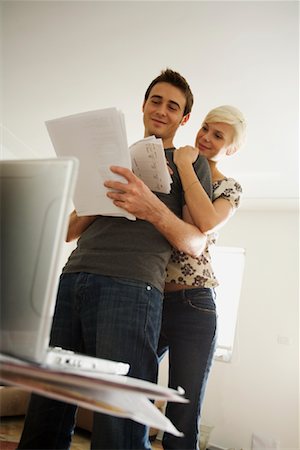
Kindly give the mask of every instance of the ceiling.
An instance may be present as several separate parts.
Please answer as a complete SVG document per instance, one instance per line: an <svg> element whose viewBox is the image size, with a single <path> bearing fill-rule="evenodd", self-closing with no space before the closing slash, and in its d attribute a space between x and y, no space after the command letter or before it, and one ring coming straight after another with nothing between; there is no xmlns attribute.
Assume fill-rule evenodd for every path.
<svg viewBox="0 0 300 450"><path fill-rule="evenodd" d="M3 131L2 136L2 158L45 157L55 155L43 121L53 118L84 111L114 106L124 112L129 144L143 137L141 106L146 87L166 66L178 71L187 78L194 94L195 102L190 121L178 131L175 141L176 145L192 144L197 130L206 112L217 105L232 104L242 110L247 119L248 127L247 143L239 153L226 160L221 167L226 174L236 177L243 185L245 205L272 209L272 205L287 209L294 208L297 203L299 183L298 107L299 59L299 3L295 1L146 1L2 1L0 11L2 18L2 90L1 94Z"/></svg>

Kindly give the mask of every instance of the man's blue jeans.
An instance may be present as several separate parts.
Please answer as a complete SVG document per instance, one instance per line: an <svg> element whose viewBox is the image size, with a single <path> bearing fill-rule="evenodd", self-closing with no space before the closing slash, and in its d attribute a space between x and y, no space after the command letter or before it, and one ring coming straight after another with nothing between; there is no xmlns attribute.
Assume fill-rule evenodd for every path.
<svg viewBox="0 0 300 450"><path fill-rule="evenodd" d="M68 273L61 276L52 328L50 344L94 356L129 363L130 367L129 376L156 382L158 362L156 352L161 322L162 294L155 288L143 282L85 273ZM35 395L33 395L28 410L20 443L18 449L69 449L73 432L76 410L76 406ZM139 449L150 449L147 427L130 420L97 413L94 417L91 449Z"/></svg>
<svg viewBox="0 0 300 450"><path fill-rule="evenodd" d="M158 350L158 355L161 359L166 351L169 350L169 387L177 389L178 385L184 388L186 398L190 400L189 404L168 403L166 410L166 415L178 429L183 432L185 436L181 438L176 437L168 433L164 433L163 440L163 449L198 450L199 418L209 371L211 367L216 341L216 327L217 323L215 301L214 303L215 294L212 289L204 288L195 288L165 293L163 305L162 327Z"/></svg>

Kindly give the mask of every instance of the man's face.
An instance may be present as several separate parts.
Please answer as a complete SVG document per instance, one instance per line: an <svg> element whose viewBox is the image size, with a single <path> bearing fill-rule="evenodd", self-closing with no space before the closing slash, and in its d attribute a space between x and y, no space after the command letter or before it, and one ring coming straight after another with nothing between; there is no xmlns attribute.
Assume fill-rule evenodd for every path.
<svg viewBox="0 0 300 450"><path fill-rule="evenodd" d="M177 87L165 82L159 82L151 90L148 99L143 105L143 117L145 129L145 137L153 135L163 140L165 146L168 145L173 145L172 141L179 126L187 121L190 115L183 116L186 103L186 99L184 95Z"/></svg>

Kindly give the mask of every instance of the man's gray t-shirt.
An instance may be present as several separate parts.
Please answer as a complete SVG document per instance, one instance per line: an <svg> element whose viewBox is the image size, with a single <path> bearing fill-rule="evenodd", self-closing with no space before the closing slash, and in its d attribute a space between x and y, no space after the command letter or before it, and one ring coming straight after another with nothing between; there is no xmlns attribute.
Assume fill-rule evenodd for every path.
<svg viewBox="0 0 300 450"><path fill-rule="evenodd" d="M95 220L82 234L78 240L76 249L72 252L63 270L64 273L84 272L134 280L143 281L163 291L166 273L166 269L171 253L171 245L156 229L151 223L138 219L134 221L120 217L98 216ZM156 194L177 216L182 217L182 210L184 203L183 191L179 175L176 166L173 162L173 149L165 149L166 156L173 171L171 189L170 194ZM212 192L210 170L207 160L200 155L194 164L194 168L202 185L210 197Z"/></svg>

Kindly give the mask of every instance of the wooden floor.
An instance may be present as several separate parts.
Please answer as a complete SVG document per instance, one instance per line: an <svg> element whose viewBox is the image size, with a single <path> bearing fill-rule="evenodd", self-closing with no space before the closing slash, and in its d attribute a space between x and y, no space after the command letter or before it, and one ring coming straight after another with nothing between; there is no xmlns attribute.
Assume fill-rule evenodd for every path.
<svg viewBox="0 0 300 450"><path fill-rule="evenodd" d="M4 442L16 442L16 447L22 431L23 425L24 417L15 417L11 418L3 417L2 416L0 426L0 449L4 448ZM72 441L71 450L90 450L90 433L84 430L76 429ZM152 443L152 450L158 450L162 449L160 441L156 441ZM12 447L9 448L12 450Z"/></svg>

